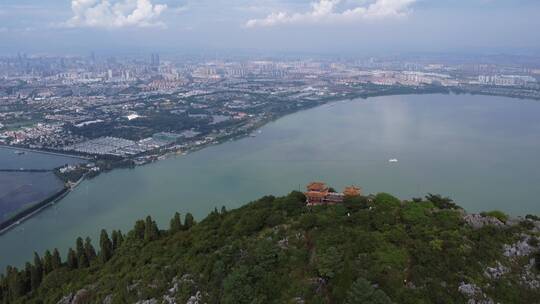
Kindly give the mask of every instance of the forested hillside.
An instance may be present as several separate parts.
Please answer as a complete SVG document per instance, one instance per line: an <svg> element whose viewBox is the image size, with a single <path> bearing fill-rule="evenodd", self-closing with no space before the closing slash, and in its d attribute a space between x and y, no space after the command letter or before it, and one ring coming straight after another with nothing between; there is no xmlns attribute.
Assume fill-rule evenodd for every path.
<svg viewBox="0 0 540 304"><path fill-rule="evenodd" d="M539 218L532 216L522 219L509 219L501 211L469 216L450 200L436 195L430 195L424 199L401 201L388 194L350 198L341 205L321 207L305 207L305 196L298 191L283 197L267 196L235 210L215 210L198 224L189 213L185 216L174 215L167 230L159 229L151 217L136 222L134 228L127 233L102 231L100 240L78 238L66 257L61 257L57 249L38 255L22 269L8 268L0 280L0 303L350 303L540 303Z"/></svg>

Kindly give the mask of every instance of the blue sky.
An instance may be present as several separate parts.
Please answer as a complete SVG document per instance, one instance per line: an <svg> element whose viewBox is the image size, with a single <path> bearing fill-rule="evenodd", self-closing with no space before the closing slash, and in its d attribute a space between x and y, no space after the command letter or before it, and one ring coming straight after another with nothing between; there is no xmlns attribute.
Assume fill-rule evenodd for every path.
<svg viewBox="0 0 540 304"><path fill-rule="evenodd" d="M394 54L406 52L512 52L525 50L535 52L540 49L540 0L299 0L91 0L0 0L0 53L12 53L16 52L77 54L91 51L113 51L179 50L227 50L250 50L276 52L302 52L348 54Z"/></svg>

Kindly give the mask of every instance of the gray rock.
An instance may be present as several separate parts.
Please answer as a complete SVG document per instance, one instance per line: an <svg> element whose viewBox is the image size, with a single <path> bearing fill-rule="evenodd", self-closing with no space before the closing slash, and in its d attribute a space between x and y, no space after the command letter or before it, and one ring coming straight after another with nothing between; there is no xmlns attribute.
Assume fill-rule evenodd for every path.
<svg viewBox="0 0 540 304"><path fill-rule="evenodd" d="M163 302L161 303L168 304L177 304L176 299L173 297L169 295L164 295L163 298Z"/></svg>
<svg viewBox="0 0 540 304"><path fill-rule="evenodd" d="M463 282L459 285L458 290L459 292L469 298L475 297L482 294L482 290L477 286L474 284L467 284Z"/></svg>
<svg viewBox="0 0 540 304"><path fill-rule="evenodd" d="M527 265L525 265L524 269L521 274L520 279L520 283L526 287L530 289L540 289L540 274L536 275L533 271L534 266L535 268L535 262L536 264L535 258L532 258Z"/></svg>
<svg viewBox="0 0 540 304"><path fill-rule="evenodd" d="M292 302L298 304L304 304L305 302L305 300L301 297L296 297L292 299Z"/></svg>
<svg viewBox="0 0 540 304"><path fill-rule="evenodd" d="M191 296L186 303L187 304L202 304L202 293L199 291L197 291L195 295Z"/></svg>
<svg viewBox="0 0 540 304"><path fill-rule="evenodd" d="M490 225L498 227L504 227L505 225L503 222L498 219L494 217L486 216L484 216L480 214L466 214L463 218L466 223L470 225L473 229L478 229L488 225Z"/></svg>
<svg viewBox="0 0 540 304"><path fill-rule="evenodd" d="M531 237L528 235L523 235L523 236L522 240L510 245L504 245L503 249L504 251L503 253L505 256L510 258L517 257L527 256L534 252L535 248L530 245L529 241Z"/></svg>
<svg viewBox="0 0 540 304"><path fill-rule="evenodd" d="M284 250L288 248L289 243L288 242L288 237L286 237L278 241L278 245L281 249L285 249Z"/></svg>
<svg viewBox="0 0 540 304"><path fill-rule="evenodd" d="M57 303L58 304L71 304L72 298L73 300L74 294L72 293L69 294L61 298Z"/></svg>
<svg viewBox="0 0 540 304"><path fill-rule="evenodd" d="M112 304L113 295L111 294L110 294L106 296L102 303L103 304Z"/></svg>
<svg viewBox="0 0 540 304"><path fill-rule="evenodd" d="M494 304L494 301L488 297L487 296L481 289L481 288L476 285L471 283L467 284L463 282L458 286L458 291L466 297L468 298L467 304Z"/></svg>
<svg viewBox="0 0 540 304"><path fill-rule="evenodd" d="M154 299L148 299L146 300L141 300L135 303L136 304L158 304L158 300Z"/></svg>
<svg viewBox="0 0 540 304"><path fill-rule="evenodd" d="M85 289L80 289L82 290L78 290L75 294L71 293L65 296L58 301L57 304L79 304L86 303L86 301L89 295L89 292Z"/></svg>
<svg viewBox="0 0 540 304"><path fill-rule="evenodd" d="M502 276L510 271L508 267L503 266L498 260L497 263L494 267L487 267L484 273L485 276L490 279L500 279Z"/></svg>

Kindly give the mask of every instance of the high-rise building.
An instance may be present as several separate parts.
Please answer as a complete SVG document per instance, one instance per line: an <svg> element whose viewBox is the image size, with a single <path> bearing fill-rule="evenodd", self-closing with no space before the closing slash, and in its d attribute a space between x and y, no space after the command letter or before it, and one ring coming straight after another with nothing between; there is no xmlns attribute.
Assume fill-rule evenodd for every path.
<svg viewBox="0 0 540 304"><path fill-rule="evenodd" d="M160 63L160 61L159 54L155 53L154 53L152 54L151 55L151 66L155 67L159 67Z"/></svg>

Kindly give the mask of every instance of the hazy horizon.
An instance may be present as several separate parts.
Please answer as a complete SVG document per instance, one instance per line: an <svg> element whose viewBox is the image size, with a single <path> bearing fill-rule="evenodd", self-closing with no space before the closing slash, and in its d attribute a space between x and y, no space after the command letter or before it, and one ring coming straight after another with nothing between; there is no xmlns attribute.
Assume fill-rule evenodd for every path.
<svg viewBox="0 0 540 304"><path fill-rule="evenodd" d="M70 1L4 0L0 5L0 54L13 54L19 52L50 54L82 54L89 51L131 53L153 51L195 53L199 51L291 53L362 55L386 55L410 53L497 53L537 55L540 48L540 40L535 38L535 29L540 28L540 19L536 17L540 9L540 1L524 0L515 1L503 0L437 1L421 0L262 0L258 1L186 0L74 0Z"/></svg>

